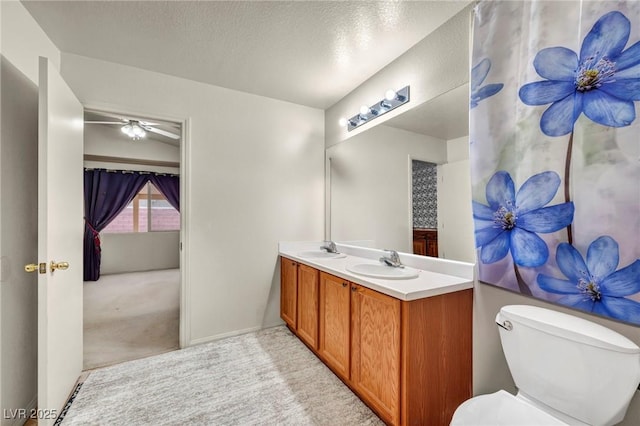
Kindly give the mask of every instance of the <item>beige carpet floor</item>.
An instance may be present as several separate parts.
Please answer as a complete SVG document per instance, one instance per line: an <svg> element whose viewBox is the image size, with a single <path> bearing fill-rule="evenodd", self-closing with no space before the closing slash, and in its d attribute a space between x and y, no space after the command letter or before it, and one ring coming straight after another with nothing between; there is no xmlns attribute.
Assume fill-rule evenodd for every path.
<svg viewBox="0 0 640 426"><path fill-rule="evenodd" d="M383 422L322 363L311 351L283 325L159 355L95 370L90 373L69 408L61 425L157 426L182 425L290 425L294 426L323 425L384 426Z"/></svg>
<svg viewBox="0 0 640 426"><path fill-rule="evenodd" d="M102 276L97 282L84 282L84 369L86 370L141 358L177 349L179 345L179 307L180 273L179 269L107 275Z"/></svg>

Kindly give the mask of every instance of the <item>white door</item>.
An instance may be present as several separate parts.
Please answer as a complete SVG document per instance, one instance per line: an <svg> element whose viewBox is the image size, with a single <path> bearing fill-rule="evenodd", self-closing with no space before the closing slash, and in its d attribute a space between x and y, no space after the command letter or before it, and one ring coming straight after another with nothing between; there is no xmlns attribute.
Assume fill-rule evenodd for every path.
<svg viewBox="0 0 640 426"><path fill-rule="evenodd" d="M83 107L47 58L40 57L39 69L38 217L38 406L40 417L38 424L52 424L52 413L59 414L82 370L83 343L82 338L83 328L82 324L83 312L82 294L83 276L83 119ZM64 263L59 263L60 269L53 268L55 262L68 262L67 270Z"/></svg>

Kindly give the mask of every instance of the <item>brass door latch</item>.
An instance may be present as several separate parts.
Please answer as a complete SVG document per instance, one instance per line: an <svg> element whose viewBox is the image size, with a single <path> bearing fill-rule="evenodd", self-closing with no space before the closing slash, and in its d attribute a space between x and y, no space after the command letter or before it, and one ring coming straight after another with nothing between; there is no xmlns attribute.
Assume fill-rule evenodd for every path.
<svg viewBox="0 0 640 426"><path fill-rule="evenodd" d="M29 264L25 265L24 270L29 273L38 271L39 274L45 274L47 271L47 264L44 262L37 264ZM51 261L49 265L50 269L52 273L56 270L67 270L69 267L69 262L59 262Z"/></svg>
<svg viewBox="0 0 640 426"><path fill-rule="evenodd" d="M42 262L44 263L34 264L29 264L25 265L24 270L29 273L38 271L39 274L45 274L46 272L47 267L46 263Z"/></svg>
<svg viewBox="0 0 640 426"><path fill-rule="evenodd" d="M50 266L51 272L53 272L58 269L61 270L67 270L69 267L69 263L67 262L59 262L51 261Z"/></svg>

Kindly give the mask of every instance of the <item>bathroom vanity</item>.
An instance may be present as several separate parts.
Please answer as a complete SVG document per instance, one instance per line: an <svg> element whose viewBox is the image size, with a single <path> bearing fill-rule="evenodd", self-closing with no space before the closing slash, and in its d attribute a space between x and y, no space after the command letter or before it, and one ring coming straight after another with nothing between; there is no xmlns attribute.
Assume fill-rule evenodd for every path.
<svg viewBox="0 0 640 426"><path fill-rule="evenodd" d="M281 243L281 317L293 333L297 336L349 387L389 425L448 425L457 406L472 396L472 306L473 264L400 254L408 276L417 273L413 278L383 278L377 271L366 276L349 271L359 269L356 265L381 265L378 259L385 251L338 244L340 257L315 255L321 243Z"/></svg>

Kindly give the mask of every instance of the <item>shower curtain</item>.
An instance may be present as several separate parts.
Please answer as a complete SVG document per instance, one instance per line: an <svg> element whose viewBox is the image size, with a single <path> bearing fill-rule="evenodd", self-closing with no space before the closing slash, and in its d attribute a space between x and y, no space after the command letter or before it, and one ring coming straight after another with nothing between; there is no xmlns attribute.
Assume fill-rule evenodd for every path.
<svg viewBox="0 0 640 426"><path fill-rule="evenodd" d="M640 119L636 116L640 109L640 1L482 1L475 6L471 62L470 127L470 152L474 224L480 281L533 297L640 326Z"/></svg>

